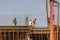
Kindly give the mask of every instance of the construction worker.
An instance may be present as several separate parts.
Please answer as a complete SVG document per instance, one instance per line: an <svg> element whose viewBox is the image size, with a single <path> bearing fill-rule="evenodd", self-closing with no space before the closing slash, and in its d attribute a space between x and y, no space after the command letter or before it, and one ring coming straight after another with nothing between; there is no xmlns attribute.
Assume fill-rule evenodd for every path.
<svg viewBox="0 0 60 40"><path fill-rule="evenodd" d="M34 20L30 20L29 22L29 26L33 26L31 27L35 26L36 21L36 17Z"/></svg>
<svg viewBox="0 0 60 40"><path fill-rule="evenodd" d="M35 26L36 21L36 17L33 21L32 19L32 26Z"/></svg>
<svg viewBox="0 0 60 40"><path fill-rule="evenodd" d="M13 22L16 27L17 23L16 18L14 18L13 21Z"/></svg>

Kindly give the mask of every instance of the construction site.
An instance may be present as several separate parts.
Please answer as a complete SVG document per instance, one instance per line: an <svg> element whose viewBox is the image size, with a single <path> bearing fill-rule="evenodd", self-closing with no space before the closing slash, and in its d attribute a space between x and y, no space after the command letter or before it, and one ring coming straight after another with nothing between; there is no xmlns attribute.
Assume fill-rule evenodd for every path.
<svg viewBox="0 0 60 40"><path fill-rule="evenodd" d="M50 16L49 14L50 17L48 17L48 5L47 7L48 3L47 2L48 0L46 0L46 9L47 18L47 22L48 26L46 27L35 27L35 22L36 24L35 20L36 22L36 18L33 20L28 20L28 17L24 18L26 19L25 22L26 20L26 25L23 25L19 26L18 27L16 18L13 19L13 24L15 25L11 26L0 26L0 40L60 40L60 32L59 19L59 5L60 5L58 1L53 0L49 0L49 1L50 9L49 7L50 12L49 10L50 14L49 12ZM58 10L56 11L58 11L56 16L57 16L56 20L56 24L54 24L54 18L55 16L53 10L54 12L53 8L56 7L57 7Z"/></svg>

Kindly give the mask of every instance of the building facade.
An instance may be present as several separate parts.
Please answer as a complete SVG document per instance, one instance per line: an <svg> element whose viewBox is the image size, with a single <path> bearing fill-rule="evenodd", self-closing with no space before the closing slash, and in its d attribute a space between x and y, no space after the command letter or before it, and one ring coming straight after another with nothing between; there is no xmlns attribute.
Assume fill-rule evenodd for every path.
<svg viewBox="0 0 60 40"><path fill-rule="evenodd" d="M0 26L0 40L50 40L50 32L49 27L39 27L41 28L27 26ZM56 40L56 28L54 28L54 36L55 40ZM60 33L58 34L60 35ZM60 29L59 28L59 30L60 30ZM60 39L59 38L59 40L60 40ZM59 37L60 37L60 36L59 36Z"/></svg>

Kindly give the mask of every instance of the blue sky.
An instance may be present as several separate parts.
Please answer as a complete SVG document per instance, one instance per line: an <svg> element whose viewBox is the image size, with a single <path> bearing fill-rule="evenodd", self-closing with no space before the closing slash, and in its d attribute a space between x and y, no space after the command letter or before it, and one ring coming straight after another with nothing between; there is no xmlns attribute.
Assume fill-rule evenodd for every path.
<svg viewBox="0 0 60 40"><path fill-rule="evenodd" d="M46 13L46 5L45 7L46 3L45 5L45 0L0 0L0 25L13 25L12 21L15 16L17 19L18 25L24 25L25 23L25 17L28 16L30 20L31 19L37 18L36 25L37 27L46 26L47 26Z"/></svg>

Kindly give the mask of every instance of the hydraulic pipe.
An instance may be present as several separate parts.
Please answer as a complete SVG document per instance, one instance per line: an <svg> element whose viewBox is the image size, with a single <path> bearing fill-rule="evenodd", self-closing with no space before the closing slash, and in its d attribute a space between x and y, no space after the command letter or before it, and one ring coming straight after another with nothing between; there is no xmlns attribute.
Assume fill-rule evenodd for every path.
<svg viewBox="0 0 60 40"><path fill-rule="evenodd" d="M47 22L47 26L49 26L48 17L48 0L46 0L46 10Z"/></svg>
<svg viewBox="0 0 60 40"><path fill-rule="evenodd" d="M58 4L58 9L57 20L57 40L58 40L58 32L59 20L59 2Z"/></svg>

